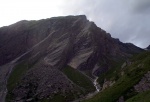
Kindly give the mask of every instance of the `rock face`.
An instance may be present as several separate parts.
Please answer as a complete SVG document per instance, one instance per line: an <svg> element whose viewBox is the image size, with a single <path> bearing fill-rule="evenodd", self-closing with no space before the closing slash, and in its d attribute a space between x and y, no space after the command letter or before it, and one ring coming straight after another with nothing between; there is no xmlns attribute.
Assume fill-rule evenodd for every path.
<svg viewBox="0 0 150 102"><path fill-rule="evenodd" d="M89 21L83 14L78 16L54 17L49 19L45 19L37 21L21 21L9 26L4 27L0 28L0 65L3 65L9 62L18 57L20 57L18 61L27 60L31 63L35 61L40 59L42 60L38 66L39 67L33 68L30 70L23 76L22 80L14 90L13 92L15 100L21 100L28 97L30 101L31 100L29 96L39 94L38 98L45 97L52 93L58 93L58 89L60 93L66 93L70 90L72 90L73 86L64 75L60 73L58 69L64 68L64 66L69 65L74 68L90 74L94 74L98 75L106 71L111 68L110 60L117 61L121 59L125 59L133 55L132 54L141 52L143 50L130 43L123 43L118 40L111 37L111 35L95 25L94 23ZM53 84L56 84L55 88L53 88ZM59 80L53 80L55 79L61 79ZM33 87L33 89L29 89ZM60 89L64 88L64 90Z"/></svg>
<svg viewBox="0 0 150 102"><path fill-rule="evenodd" d="M46 61L53 66L60 68L61 67L67 63L71 66L75 68L78 68L84 70L88 69L92 69L95 65L101 61L103 62L107 62L107 59L111 58L124 57L129 57L133 53L137 53L142 51L143 50L137 47L132 44L125 44L116 39L113 39L110 35L100 28L99 28L92 22L88 21L84 15L79 16L56 17L53 18L36 21L21 21L7 27L4 27L0 28L0 65L7 63L18 56L19 56L28 51L30 51L31 52L27 55L31 57L36 54L46 55L45 58ZM105 65L104 67L109 67Z"/></svg>
<svg viewBox="0 0 150 102"><path fill-rule="evenodd" d="M115 84L115 81L107 81L106 78L103 84L102 90L107 89L107 88L113 86L111 85Z"/></svg>
<svg viewBox="0 0 150 102"><path fill-rule="evenodd" d="M138 92L144 92L150 90L150 71L148 71L148 74L147 72L138 84L134 86L135 91Z"/></svg>

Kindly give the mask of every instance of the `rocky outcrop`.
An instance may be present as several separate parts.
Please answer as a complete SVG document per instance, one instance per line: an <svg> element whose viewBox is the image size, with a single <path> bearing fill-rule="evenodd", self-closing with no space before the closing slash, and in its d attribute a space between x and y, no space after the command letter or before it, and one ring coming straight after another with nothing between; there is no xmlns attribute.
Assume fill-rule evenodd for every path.
<svg viewBox="0 0 150 102"><path fill-rule="evenodd" d="M105 79L102 87L102 90L106 89L116 83L114 82L116 81L110 81Z"/></svg>
<svg viewBox="0 0 150 102"><path fill-rule="evenodd" d="M134 86L135 91L141 93L139 92L144 92L150 90L150 71L148 71L148 74L147 72L138 84Z"/></svg>
<svg viewBox="0 0 150 102"><path fill-rule="evenodd" d="M128 60L124 62L121 67L122 69L126 67L131 65L132 63L132 62Z"/></svg>

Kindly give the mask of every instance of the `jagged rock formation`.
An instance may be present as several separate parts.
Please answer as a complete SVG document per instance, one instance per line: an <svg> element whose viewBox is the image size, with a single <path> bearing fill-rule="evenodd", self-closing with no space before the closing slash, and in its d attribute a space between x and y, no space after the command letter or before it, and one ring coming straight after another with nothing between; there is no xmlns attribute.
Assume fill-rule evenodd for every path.
<svg viewBox="0 0 150 102"><path fill-rule="evenodd" d="M0 30L0 53L0 63L1 65L6 63L20 55L28 51L34 47L35 48L30 55L31 56L36 53L42 53L46 54L45 60L47 61L53 66L61 67L63 65L67 63L73 67L75 68L88 69L92 69L99 59L100 60L106 60L105 56L114 57L118 56L125 57L130 56L130 54L142 51L141 49L131 44L125 44L116 39L111 38L110 34L107 33L103 30L97 27L93 22L89 22L86 18L87 17L80 15L82 16L77 16L59 17L53 18L37 21L21 21L17 23L7 27L2 27Z"/></svg>
<svg viewBox="0 0 150 102"><path fill-rule="evenodd" d="M89 75L93 74L98 75L106 71L111 68L111 61L118 61L121 59L125 59L132 56L132 54L138 53L144 50L129 43L123 43L118 40L111 37L111 35L95 25L94 22L90 22L83 14L79 16L55 17L49 19L45 19L37 21L21 21L9 26L0 28L0 65L3 65L9 62L18 57L18 62L25 60L32 64L34 62L38 60L39 65L35 68L31 68L31 70L27 71L25 75L21 77L23 78L18 84L18 85L13 92L14 96L14 100L18 99L20 100L33 97L26 97L28 96L37 95L37 92L41 94L37 98L46 97L53 93L59 89L64 88L64 91L60 89L58 93L67 92L72 89L74 85L70 84L70 81L64 77L62 73L59 73L58 69L61 69L68 65L74 68L82 71ZM29 88L31 81L35 82L32 89ZM55 88L48 87L50 83L56 85ZM28 95L31 91L32 95ZM60 79L61 80L55 80L53 79ZM60 82L63 80L65 82Z"/></svg>

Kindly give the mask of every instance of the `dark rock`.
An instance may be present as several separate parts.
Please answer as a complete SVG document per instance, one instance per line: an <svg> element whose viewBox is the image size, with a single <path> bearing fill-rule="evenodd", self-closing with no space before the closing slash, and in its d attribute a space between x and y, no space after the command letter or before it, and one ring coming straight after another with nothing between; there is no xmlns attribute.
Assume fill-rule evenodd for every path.
<svg viewBox="0 0 150 102"><path fill-rule="evenodd" d="M150 90L150 71L148 71L148 73L144 75L144 76L138 84L134 86L135 91L138 92L144 92Z"/></svg>
<svg viewBox="0 0 150 102"><path fill-rule="evenodd" d="M146 49L150 50L150 44Z"/></svg>

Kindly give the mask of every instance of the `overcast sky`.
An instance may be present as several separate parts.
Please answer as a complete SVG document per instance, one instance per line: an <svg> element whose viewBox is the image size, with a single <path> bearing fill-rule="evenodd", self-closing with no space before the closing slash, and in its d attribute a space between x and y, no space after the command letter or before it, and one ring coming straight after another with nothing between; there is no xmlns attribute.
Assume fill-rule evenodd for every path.
<svg viewBox="0 0 150 102"><path fill-rule="evenodd" d="M97 25L98 26L103 29L110 33L113 37L118 38L122 41L125 42L129 42L133 43L138 46L143 47L147 47L150 43L150 0L0 0L0 27L14 23L20 20L35 20L53 17L56 16L77 15L82 14L86 15L89 20L94 21Z"/></svg>

